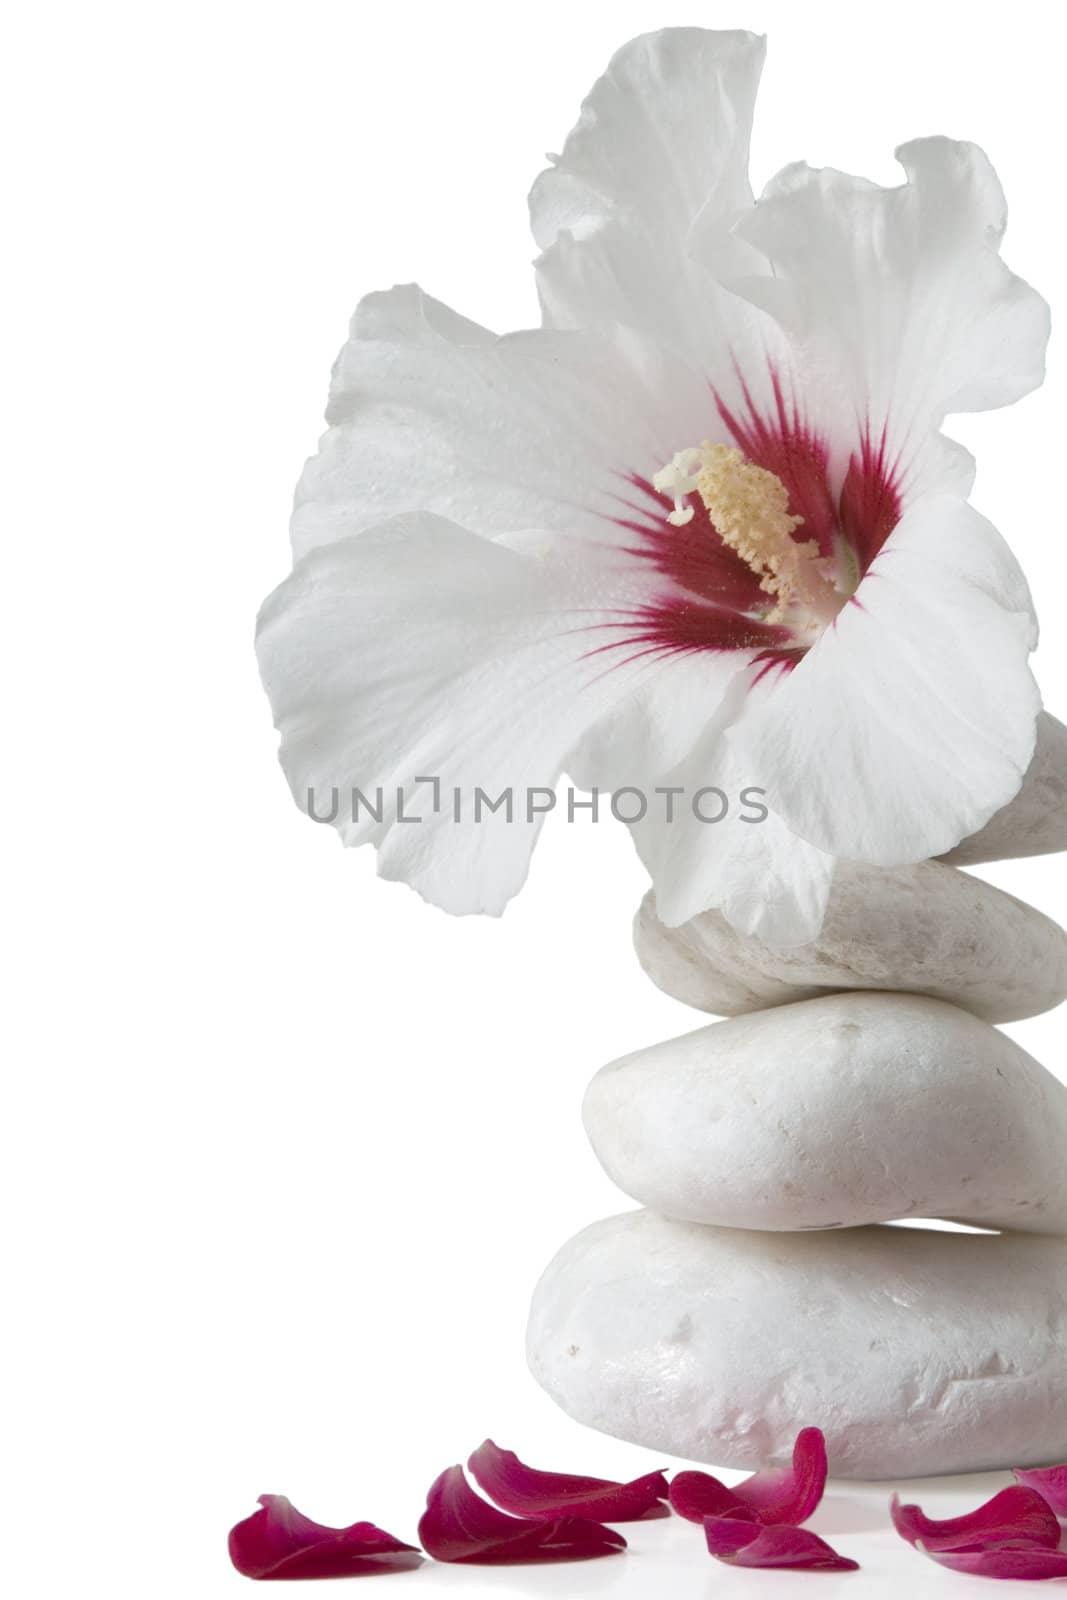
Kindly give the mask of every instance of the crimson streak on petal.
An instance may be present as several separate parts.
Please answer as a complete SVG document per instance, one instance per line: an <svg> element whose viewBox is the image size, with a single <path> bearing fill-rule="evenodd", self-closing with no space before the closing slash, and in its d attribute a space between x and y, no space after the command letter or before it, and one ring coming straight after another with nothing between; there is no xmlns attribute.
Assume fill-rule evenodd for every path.
<svg viewBox="0 0 1067 1600"><path fill-rule="evenodd" d="M624 474L634 497L623 500L624 513L613 519L629 540L621 550L665 579L663 593L636 607L621 622L600 625L618 635L601 649L662 656L708 651L757 651L759 660L791 671L814 642L808 633L795 634L787 621L770 623L763 619L774 609L760 575L724 539L698 492L687 495L690 520L679 527L668 520L673 503L644 474L632 472ZM750 463L777 478L787 491L789 514L803 519L794 536L801 545L815 541L842 598L851 596L900 519L902 504L897 466L889 459L886 429L876 439L868 421L860 432L838 495L831 486L829 445L801 414L794 398L787 399L780 374L770 369L773 409L768 416L760 411L744 378L740 378L745 407L733 411L716 392L713 397L722 425Z"/></svg>
<svg viewBox="0 0 1067 1600"><path fill-rule="evenodd" d="M787 405L779 373L772 366L770 374L775 403L775 416L772 422L762 416L754 402L748 384L741 378L747 416L742 418L731 412L717 393L715 397L718 412L736 444L754 464L773 473L788 489L791 513L804 517L801 539L817 539L822 556L833 558L838 524L829 479L829 447L802 418L794 399Z"/></svg>
<svg viewBox="0 0 1067 1600"><path fill-rule="evenodd" d="M901 497L897 472L888 459L886 434L884 428L876 447L868 426L864 431L858 453L853 453L840 496L839 508L841 533L856 557L859 574L865 574L891 534L901 516Z"/></svg>
<svg viewBox="0 0 1067 1600"><path fill-rule="evenodd" d="M766 607L767 598L755 573L736 551L726 545L701 500L692 498L693 520L679 528L666 521L672 502L661 495L647 478L630 473L629 481L648 503L633 507L633 519L616 519L619 526L637 536L638 543L625 547L626 553L644 561L690 596L699 598L714 608L722 608L744 616Z"/></svg>
<svg viewBox="0 0 1067 1600"><path fill-rule="evenodd" d="M614 520L638 541L624 547L624 553L649 566L667 580L662 595L622 614L618 623L600 623L595 630L616 635L589 654L626 651L625 661L647 656L656 660L670 655L731 651L758 651L761 658L791 667L801 658L788 627L764 622L758 613L768 608L768 597L752 569L722 540L702 502L695 501L692 521L679 529L666 521L671 502L659 494L648 479L629 473L628 480L649 502L648 507L633 506L634 517Z"/></svg>

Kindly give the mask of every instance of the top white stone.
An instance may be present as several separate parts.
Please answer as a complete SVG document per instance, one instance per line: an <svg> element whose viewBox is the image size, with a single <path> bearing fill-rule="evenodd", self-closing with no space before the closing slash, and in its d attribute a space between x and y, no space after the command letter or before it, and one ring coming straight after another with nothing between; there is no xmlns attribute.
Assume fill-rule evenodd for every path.
<svg viewBox="0 0 1067 1600"><path fill-rule="evenodd" d="M942 859L959 866L1059 852L1067 849L1067 727L1044 711L1038 717L1035 753L1018 795L991 819L984 828L964 841Z"/></svg>
<svg viewBox="0 0 1067 1600"><path fill-rule="evenodd" d="M891 869L839 861L822 930L815 942L781 950L734 929L719 912L708 911L673 929L658 920L652 893L645 897L635 923L635 945L643 968L657 985L676 998L705 1011L732 1016L849 989L909 991L949 1001L990 1022L1011 1022L1049 1010L1067 997L1067 935L1056 923L1023 902L956 868L933 861Z"/></svg>

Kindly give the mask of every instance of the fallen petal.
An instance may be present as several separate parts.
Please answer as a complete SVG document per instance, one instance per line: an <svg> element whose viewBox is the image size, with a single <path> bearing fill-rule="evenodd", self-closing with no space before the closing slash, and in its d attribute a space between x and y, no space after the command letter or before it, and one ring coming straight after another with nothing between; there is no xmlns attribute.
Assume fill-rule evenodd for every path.
<svg viewBox="0 0 1067 1600"><path fill-rule="evenodd" d="M746 1509L733 1491L711 1475L697 1470L688 1470L677 1474L670 1480L669 1491L670 1505L678 1515L694 1523L703 1523L708 1516L728 1516L737 1511Z"/></svg>
<svg viewBox="0 0 1067 1600"><path fill-rule="evenodd" d="M231 1529L228 1542L230 1558L238 1573L254 1579L302 1579L343 1577L409 1570L422 1565L422 1553L366 1521L338 1529L317 1524L297 1511L284 1495L259 1496L261 1509Z"/></svg>
<svg viewBox="0 0 1067 1600"><path fill-rule="evenodd" d="M827 1468L825 1439L821 1429L811 1427L800 1430L794 1445L792 1466L763 1469L743 1482L728 1488L710 1474L694 1471L681 1472L671 1480L670 1503L678 1514L694 1522L703 1521L705 1517L727 1515L737 1506L749 1508L763 1524L798 1525L808 1519L820 1503L825 1487Z"/></svg>
<svg viewBox="0 0 1067 1600"><path fill-rule="evenodd" d="M558 1517L565 1514L611 1522L629 1521L665 1514L668 1485L663 1471L653 1472L627 1483L533 1469L522 1462L518 1456L487 1439L470 1457L467 1465L478 1486L506 1511L526 1517Z"/></svg>
<svg viewBox="0 0 1067 1600"><path fill-rule="evenodd" d="M772 1468L759 1472L731 1491L766 1523L800 1524L810 1517L822 1499L827 1475L827 1455L824 1435L819 1428L810 1427L800 1430L794 1445L792 1466L788 1468Z"/></svg>
<svg viewBox="0 0 1067 1600"><path fill-rule="evenodd" d="M941 1565L959 1573L992 1578L1034 1580L1067 1578L1067 1551L1040 1548L942 1551L925 1550L921 1542L916 1548Z"/></svg>
<svg viewBox="0 0 1067 1600"><path fill-rule="evenodd" d="M1059 1516L1067 1517L1067 1463L1043 1469L1014 1470L1014 1475L1020 1484L1035 1490Z"/></svg>
<svg viewBox="0 0 1067 1600"><path fill-rule="evenodd" d="M424 1549L438 1561L496 1564L515 1562L574 1561L612 1554L627 1548L624 1536L593 1521L576 1517L521 1519L505 1514L477 1496L467 1482L461 1466L456 1465L441 1473L427 1495L427 1508L419 1524L419 1537Z"/></svg>
<svg viewBox="0 0 1067 1600"><path fill-rule="evenodd" d="M858 1562L840 1555L820 1537L809 1530L787 1525L767 1525L738 1516L704 1518L704 1528L709 1551L716 1558L732 1565L745 1567L832 1570L858 1570Z"/></svg>
<svg viewBox="0 0 1067 1600"><path fill-rule="evenodd" d="M1036 1490L1018 1484L1000 1492L976 1510L957 1518L937 1520L926 1517L918 1505L902 1505L897 1495L893 1495L890 1506L893 1523L900 1536L914 1545L921 1543L927 1553L953 1550L988 1551L1005 1546L1057 1549L1062 1532L1057 1517L1049 1505Z"/></svg>

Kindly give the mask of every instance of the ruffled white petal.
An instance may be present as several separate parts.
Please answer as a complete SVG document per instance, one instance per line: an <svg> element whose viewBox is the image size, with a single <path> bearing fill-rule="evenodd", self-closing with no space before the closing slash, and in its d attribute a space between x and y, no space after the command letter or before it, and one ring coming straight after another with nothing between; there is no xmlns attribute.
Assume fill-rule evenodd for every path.
<svg viewBox="0 0 1067 1600"><path fill-rule="evenodd" d="M630 824L637 850L654 883L659 918L668 926L677 926L703 911L718 908L733 925L779 948L809 942L822 926L833 870L833 858L791 833L779 817L766 812L756 767L732 742L731 730L742 714L751 714L773 691L773 680L751 666L751 652L671 657L657 664L656 671L591 727L564 765L578 786L607 793L634 786L650 801L646 816ZM713 821L722 808L721 793L729 806L721 821Z"/></svg>
<svg viewBox="0 0 1067 1600"><path fill-rule="evenodd" d="M514 528L537 527L589 538L608 538L628 471L651 475L707 413L707 391L693 377L636 339L612 342L594 335L535 331L499 337L449 310L413 285L367 296L355 313L350 337L335 366L327 418L331 425L299 481L292 527L295 556L413 510L448 516L477 533L493 536Z"/></svg>
<svg viewBox="0 0 1067 1600"><path fill-rule="evenodd" d="M580 120L567 139L561 156L535 183L530 199L532 231L539 246L538 284L547 325L559 327L605 327L619 322L640 330L702 367L726 364L730 302L688 247L690 233L697 221L706 234L752 202L747 170L753 107L764 55L764 41L748 33L671 28L633 39L618 52L583 104ZM735 325L741 309L734 304Z"/></svg>
<svg viewBox="0 0 1067 1600"><path fill-rule="evenodd" d="M739 681L690 754L661 783L683 789L671 827L648 819L632 826L635 843L654 884L658 917L668 926L678 926L706 909L718 909L737 928L779 948L803 944L816 937L825 913L834 865L832 857L792 834L779 815L765 810L759 776L743 747L736 744L729 729L739 714L750 714L770 693L766 684ZM730 802L726 815L714 822L723 806L713 793L692 803L706 789L719 790Z"/></svg>
<svg viewBox="0 0 1067 1600"><path fill-rule="evenodd" d="M648 577L577 541L513 540L510 545L482 538L432 515L418 514L312 551L264 605L257 639L261 669L281 736L281 760L299 806L334 824L347 844L376 843L382 876L407 880L431 901L455 913L499 912L522 885L544 812L527 808L528 789L552 790L569 753L596 722L643 688L659 668L638 652L603 650L623 607L648 597L639 587ZM382 812L377 819L363 802L352 816L353 788ZM512 811L488 807L511 789ZM706 695L714 702L715 677L709 668ZM487 797L476 814L475 789ZM462 793L457 821L453 793Z"/></svg>
<svg viewBox="0 0 1067 1600"><path fill-rule="evenodd" d="M766 699L737 723L738 754L761 774L770 805L788 827L815 846L839 856L887 865L913 862L940 854L977 830L1017 792L1032 756L1040 697L1026 660L1037 639L1027 582L998 531L967 504L941 496L925 500L906 513L850 603L793 672L779 679Z"/></svg>
<svg viewBox="0 0 1067 1600"><path fill-rule="evenodd" d="M798 163L771 181L755 208L737 220L734 235L763 256L766 274L735 279L731 287L770 314L786 334L788 377L809 418L837 448L839 469L864 427L877 442L885 428L890 460L899 460L908 498L933 488L945 458L927 453L946 414L1005 405L1041 384L1049 325L1047 308L1038 294L1006 268L998 253L1006 218L1003 193L988 160L976 146L932 137L903 146L897 153L907 175L906 184L888 189L829 169L816 171Z"/></svg>
<svg viewBox="0 0 1067 1600"><path fill-rule="evenodd" d="M710 722L719 722L719 709L725 702L732 703L739 687L746 683L751 652L743 651L705 652L664 655L626 698L590 729L566 759L566 771L580 788L611 792L632 784L650 791L684 762L697 744L707 736Z"/></svg>
<svg viewBox="0 0 1067 1600"><path fill-rule="evenodd" d="M579 122L568 136L561 155L537 181L531 198L531 217L536 242L544 250L564 231L583 239L617 215L639 219L652 235L681 237L711 199L728 211L752 202L747 166L754 102L765 53L765 40L747 32L674 27L635 37L620 48L583 103Z"/></svg>

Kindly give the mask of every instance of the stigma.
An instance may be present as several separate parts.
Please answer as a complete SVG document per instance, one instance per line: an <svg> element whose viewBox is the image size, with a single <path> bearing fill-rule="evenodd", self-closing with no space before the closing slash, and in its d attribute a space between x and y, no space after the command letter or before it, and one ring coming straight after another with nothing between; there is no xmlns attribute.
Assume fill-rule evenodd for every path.
<svg viewBox="0 0 1067 1600"><path fill-rule="evenodd" d="M833 562L823 557L816 540L797 540L796 531L803 526L804 518L789 512L789 491L776 474L753 463L737 447L707 443L678 452L652 479L655 490L674 499L674 508L666 520L677 528L690 523L695 511L687 499L698 493L722 542L735 551L759 579L761 589L771 598L763 621L792 624L802 633L818 633L836 615L847 596L837 583Z"/></svg>

